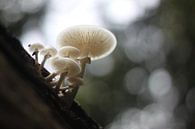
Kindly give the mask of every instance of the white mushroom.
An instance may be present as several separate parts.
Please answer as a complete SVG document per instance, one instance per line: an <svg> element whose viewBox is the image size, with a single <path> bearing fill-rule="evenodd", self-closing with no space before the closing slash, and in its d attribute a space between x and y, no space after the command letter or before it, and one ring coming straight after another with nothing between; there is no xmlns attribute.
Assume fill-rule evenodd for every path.
<svg viewBox="0 0 195 129"><path fill-rule="evenodd" d="M57 54L57 50L53 47L47 47L49 48L45 48L40 51L40 54L46 56L46 55L49 56L53 56Z"/></svg>
<svg viewBox="0 0 195 129"><path fill-rule="evenodd" d="M78 25L80 26L76 26L70 27L61 32L57 38L57 45L58 43L59 47L68 46L72 46L77 48L80 50L81 54L80 58L86 57L90 57L91 60L96 60L104 57L108 55L115 49L117 41L116 40L115 36L109 31L108 30L101 27L89 25Z"/></svg>
<svg viewBox="0 0 195 129"><path fill-rule="evenodd" d="M44 48L44 46L40 43L32 43L34 44L30 44L28 45L29 49L29 50L32 54L33 55L35 56L35 60L37 64L38 62L38 54L40 50Z"/></svg>
<svg viewBox="0 0 195 129"><path fill-rule="evenodd" d="M62 83L66 76L70 77L78 75L80 73L81 69L78 63L72 59L70 58L56 57L52 57L50 60L50 64L53 69L56 72L54 73L60 74L60 77L58 82L56 86L56 88L58 91Z"/></svg>
<svg viewBox="0 0 195 129"><path fill-rule="evenodd" d="M57 50L53 47L47 47L49 48L45 48L40 51L40 55L43 55L44 57L39 68L39 71L41 71L44 66L45 63L47 59L51 57L56 55L57 54Z"/></svg>
<svg viewBox="0 0 195 129"><path fill-rule="evenodd" d="M30 44L28 45L30 53L31 52L33 52L38 50L38 51L44 48L44 46L40 43L32 43L34 44Z"/></svg>
<svg viewBox="0 0 195 129"><path fill-rule="evenodd" d="M70 27L61 32L57 38L57 43L59 47L68 46L72 46L78 48L80 51L80 57L81 61L80 62L82 70L80 77L81 76L82 78L85 69L85 65L86 63L90 63L90 60L96 60L104 57L108 55L115 49L117 42L115 36L109 31L108 30L101 27L89 25L80 25L76 26ZM89 59L84 59L87 58Z"/></svg>
<svg viewBox="0 0 195 129"><path fill-rule="evenodd" d="M70 46L64 46L60 48L58 52L58 55L64 57L69 57L75 59L77 59L80 55L80 50L77 48Z"/></svg>
<svg viewBox="0 0 195 129"><path fill-rule="evenodd" d="M71 77L74 76L75 76L80 73L81 68L80 67L78 63L74 60L70 58L67 58L55 56L56 57L52 57L50 60L50 63L49 63L53 70L57 72L58 73L60 73L67 72L67 76Z"/></svg>
<svg viewBox="0 0 195 129"><path fill-rule="evenodd" d="M109 55L115 49L117 42L115 36L108 30L101 27L89 25L80 25L76 26L70 27L61 32L57 38L57 44L59 47L68 46L72 46L78 48L80 51L80 57L81 72L79 76L82 77L84 73L86 64L91 62L91 60L95 60L103 58ZM72 97L74 98L78 90L78 87L74 89L72 93Z"/></svg>

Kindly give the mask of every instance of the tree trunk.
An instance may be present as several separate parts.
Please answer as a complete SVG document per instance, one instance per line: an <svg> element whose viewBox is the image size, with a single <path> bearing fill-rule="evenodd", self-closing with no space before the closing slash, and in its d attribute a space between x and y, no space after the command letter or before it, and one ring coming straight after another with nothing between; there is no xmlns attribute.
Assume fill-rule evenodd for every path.
<svg viewBox="0 0 195 129"><path fill-rule="evenodd" d="M64 100L60 99L49 87L47 83L38 73L34 66L34 61L31 57L23 48L18 40L10 35L4 28L0 26L0 128L3 129L9 128L10 129L73 129L100 129L101 127L86 114L84 110L75 102L72 105L70 109L66 108ZM46 75L50 74L45 70L42 72Z"/></svg>

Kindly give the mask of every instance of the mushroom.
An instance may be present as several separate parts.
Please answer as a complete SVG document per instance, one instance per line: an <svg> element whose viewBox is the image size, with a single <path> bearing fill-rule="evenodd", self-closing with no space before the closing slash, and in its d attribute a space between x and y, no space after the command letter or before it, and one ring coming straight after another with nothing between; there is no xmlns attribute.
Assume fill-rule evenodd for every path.
<svg viewBox="0 0 195 129"><path fill-rule="evenodd" d="M77 26L69 27L59 34L57 38L57 44L59 47L68 46L72 46L79 49L81 54L80 53L80 58L87 57L88 57L92 60L96 60L104 57L108 55L114 50L116 46L116 41L117 43L115 36L109 31L108 30L101 27L89 25L79 25Z"/></svg>
<svg viewBox="0 0 195 129"><path fill-rule="evenodd" d="M44 48L44 46L40 43L32 43L34 44L29 44L28 47L29 47L29 51L32 52L32 55L35 56L35 61L37 65L38 63L38 54L40 50Z"/></svg>
<svg viewBox="0 0 195 129"><path fill-rule="evenodd" d="M79 25L77 26L69 27L59 34L57 38L57 44L59 47L68 46L72 46L78 48L80 51L80 59L83 61L80 61L82 69L81 76L83 76L82 74L84 73L85 65L86 63L90 63L90 60L95 60L100 59L108 55L115 49L117 42L115 36L109 31L108 30L101 27L89 25ZM87 58L89 59L84 59Z"/></svg>
<svg viewBox="0 0 195 129"><path fill-rule="evenodd" d="M55 73L60 74L60 77L58 81L56 86L56 90L59 90L62 83L66 76L71 77L78 75L80 73L81 69L78 63L74 60L70 58L59 57L58 56L50 58L50 64L52 68L55 72Z"/></svg>
<svg viewBox="0 0 195 129"><path fill-rule="evenodd" d="M57 50L53 47L47 47L49 48L45 48L40 51L40 55L43 55L44 57L39 68L39 71L40 73L43 68L47 59L51 57L56 55L57 54Z"/></svg>
<svg viewBox="0 0 195 129"><path fill-rule="evenodd" d="M57 44L59 47L68 46L72 46L79 49L80 50L80 54L79 59L80 57L81 72L79 76L82 77L84 77L83 76L87 62L88 64L92 61L90 60L97 60L103 58L107 56L115 49L117 42L115 36L108 30L101 27L90 25L79 25L77 26L69 27L59 34L57 38ZM74 89L72 93L72 97L74 98L77 92L78 88L78 87Z"/></svg>
<svg viewBox="0 0 195 129"><path fill-rule="evenodd" d="M71 58L76 59L80 56L80 50L77 48L70 46L64 46L60 48L58 52L58 55L63 57L67 57Z"/></svg>

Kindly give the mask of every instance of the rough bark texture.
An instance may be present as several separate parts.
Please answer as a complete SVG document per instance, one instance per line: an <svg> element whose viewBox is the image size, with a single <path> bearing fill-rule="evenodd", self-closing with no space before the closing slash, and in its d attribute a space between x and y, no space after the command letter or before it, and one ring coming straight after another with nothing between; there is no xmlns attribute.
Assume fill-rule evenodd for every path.
<svg viewBox="0 0 195 129"><path fill-rule="evenodd" d="M47 83L37 72L34 66L34 61L31 57L23 48L18 40L6 32L4 28L0 26L0 128L5 129L7 128L12 129L49 129L100 129L101 127L86 114L84 110L75 102L73 104L70 109L66 108L64 100L58 98L54 92L49 88ZM42 72L46 75L49 74L46 70Z"/></svg>

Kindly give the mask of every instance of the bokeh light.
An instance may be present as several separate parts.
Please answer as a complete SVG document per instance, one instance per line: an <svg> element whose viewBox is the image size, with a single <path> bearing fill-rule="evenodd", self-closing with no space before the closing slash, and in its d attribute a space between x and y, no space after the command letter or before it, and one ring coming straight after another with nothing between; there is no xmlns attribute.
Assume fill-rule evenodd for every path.
<svg viewBox="0 0 195 129"><path fill-rule="evenodd" d="M134 0L112 0L114 1L109 1L108 6L109 7L105 7L105 14L111 21L112 22L116 24L120 24L122 25L129 24L129 23L134 21L142 15L143 15L143 10L141 10L137 4L138 3Z"/></svg>
<svg viewBox="0 0 195 129"><path fill-rule="evenodd" d="M126 84L124 84L129 92L132 94L139 94L144 88L145 87L146 87L147 82L147 78L148 76L146 70L144 70L144 69L140 67L136 67L136 68L131 69L126 75L124 79L124 83Z"/></svg>
<svg viewBox="0 0 195 129"><path fill-rule="evenodd" d="M167 94L170 89L172 86L172 82L171 77L167 71L162 69L160 69L155 71L150 75L149 80L149 89L154 98L158 98L157 99L162 97Z"/></svg>
<svg viewBox="0 0 195 129"><path fill-rule="evenodd" d="M155 8L159 6L160 2L160 0L138 0L139 6L140 4L143 8L148 9Z"/></svg>
<svg viewBox="0 0 195 129"><path fill-rule="evenodd" d="M116 122L112 125L110 125L109 129L160 129L164 128L166 129L170 128L174 128L175 125L173 124L175 121L172 113L168 111L161 106L157 104L153 104L146 106L143 110L137 109L130 109L124 112L118 117L116 118Z"/></svg>
<svg viewBox="0 0 195 129"><path fill-rule="evenodd" d="M127 41L124 45L124 49L127 56L131 61L136 62L142 62L147 60L151 58L155 55L159 53L162 49L161 49L163 41L163 36L161 30L156 27L152 26L148 26L140 30L140 28L133 28L130 34L128 33L127 37Z"/></svg>

